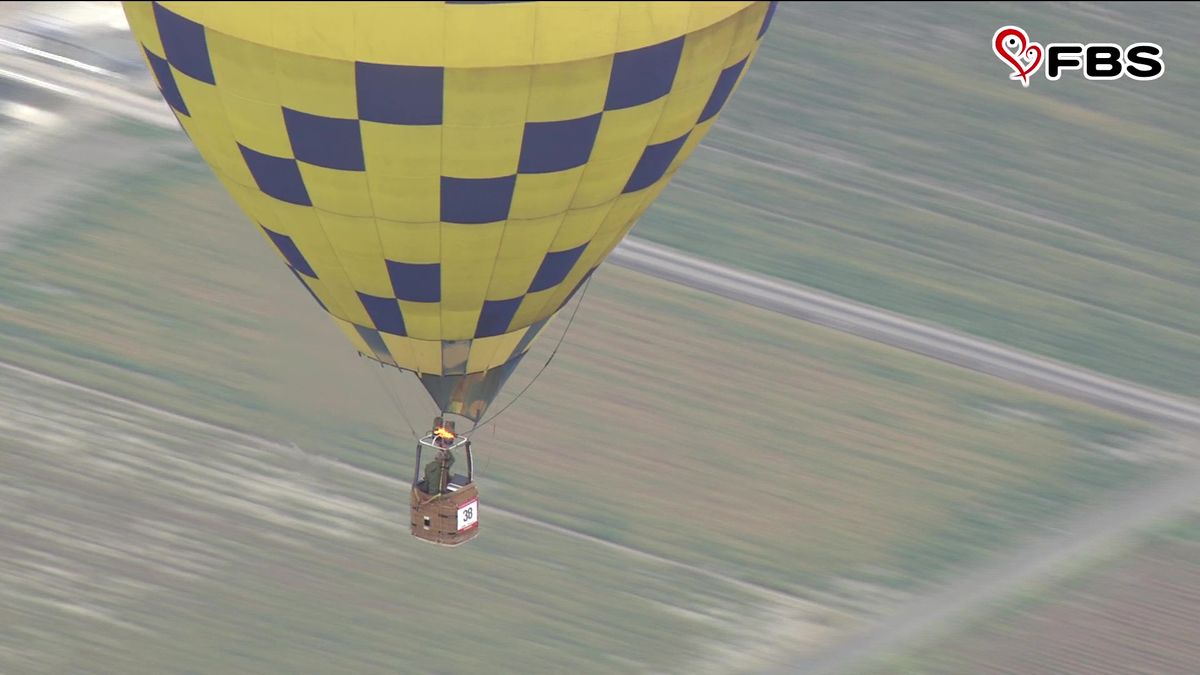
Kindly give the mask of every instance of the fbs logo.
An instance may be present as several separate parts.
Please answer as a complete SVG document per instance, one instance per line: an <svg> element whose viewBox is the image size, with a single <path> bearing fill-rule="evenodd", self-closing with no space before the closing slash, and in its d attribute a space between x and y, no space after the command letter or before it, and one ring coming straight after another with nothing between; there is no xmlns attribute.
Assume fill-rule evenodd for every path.
<svg viewBox="0 0 1200 675"><path fill-rule="evenodd" d="M1125 76L1135 80L1154 80L1165 74L1164 51L1158 44L1146 42L1135 43L1123 48L1119 45L1110 43L1051 43L1044 46L1030 40L1028 35L1022 28L1009 25L998 29L992 38L992 48L997 57L1014 71L1008 78L1020 81L1023 87L1028 87L1031 78L1045 62L1044 74L1047 80L1057 81L1065 70L1081 70L1086 80L1099 81L1115 80Z"/></svg>

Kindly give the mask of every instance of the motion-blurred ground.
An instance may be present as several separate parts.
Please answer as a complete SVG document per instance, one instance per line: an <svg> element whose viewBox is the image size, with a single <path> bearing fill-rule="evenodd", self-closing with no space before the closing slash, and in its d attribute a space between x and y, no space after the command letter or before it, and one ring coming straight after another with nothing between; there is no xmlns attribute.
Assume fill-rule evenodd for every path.
<svg viewBox="0 0 1200 675"><path fill-rule="evenodd" d="M1148 601L1132 575L1147 574L1184 589L1197 572L1188 526L1165 530L1139 558L1105 564L1033 603L1010 599L1046 577L1012 572L1004 557L1027 550L1052 561L1057 532L1076 566L1107 552L1142 522L1108 526L1114 505L1145 504L1148 519L1176 517L1190 502L1158 489L1194 469L1197 432L1106 411L614 266L602 267L553 366L497 423L479 435L483 534L461 550L437 550L408 537L406 504L412 442L393 395L418 428L431 414L412 382L358 359L227 197L179 132L150 125L129 110L159 106L135 51L96 13L63 21L61 5L0 10L0 38L105 67L109 76L0 46L0 362L0 664L0 671L22 673L753 672L814 666L851 669L940 634L941 622L909 635L910 616L950 620L999 602L1001 612L878 672L1094 671L1085 645L1102 642L1121 671L1182 672L1200 629L1197 599L1179 591ZM708 259L790 280L1184 397L1198 394L1200 345L1194 164L1200 149L1190 124L1197 60L1182 47L1200 25L1196 8L942 6L782 6L759 60L716 129L634 234ZM986 43L997 26L1015 21L1041 40L1157 41L1167 49L1168 75L1156 83L1009 82ZM998 564L977 601L937 593ZM500 404L522 389L558 338L553 327ZM1116 641L1097 618L1133 612L1138 636Z"/></svg>

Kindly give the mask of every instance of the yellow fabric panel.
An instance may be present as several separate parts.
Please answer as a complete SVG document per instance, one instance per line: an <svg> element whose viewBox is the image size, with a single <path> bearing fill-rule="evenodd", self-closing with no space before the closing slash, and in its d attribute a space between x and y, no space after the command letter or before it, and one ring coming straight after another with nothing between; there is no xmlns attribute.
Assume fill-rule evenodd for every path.
<svg viewBox="0 0 1200 675"><path fill-rule="evenodd" d="M558 285L547 291L548 295L541 313L543 317L558 310L567 297L576 287L585 275L603 261L633 225L632 220L615 232L598 231L582 254L574 267L564 280Z"/></svg>
<svg viewBox="0 0 1200 675"><path fill-rule="evenodd" d="M406 125L378 123L364 120L359 123L367 172L402 177L439 177L442 151L442 127L438 125Z"/></svg>
<svg viewBox="0 0 1200 675"><path fill-rule="evenodd" d="M625 186L641 155L640 150L639 153L612 160L589 162L571 204L572 210L591 207L606 203L617 197Z"/></svg>
<svg viewBox="0 0 1200 675"><path fill-rule="evenodd" d="M213 86L177 73L175 79L181 95L186 102L190 115L175 114L177 118L206 162L216 171L221 171L248 185L254 185L253 180L237 147L233 133L226 120L225 109L218 89Z"/></svg>
<svg viewBox="0 0 1200 675"><path fill-rule="evenodd" d="M273 25L272 36L275 44L281 51L300 54L312 53L324 59L351 62L355 59L354 39L356 15L334 2L305 2L301 3L279 2L273 6L273 13L270 20ZM314 50L314 45L320 45L320 50ZM286 68L281 60L281 70Z"/></svg>
<svg viewBox="0 0 1200 675"><path fill-rule="evenodd" d="M443 223L441 231L442 243L442 280L441 299L443 340L460 340L473 338L504 231L504 221L489 224L467 225Z"/></svg>
<svg viewBox="0 0 1200 675"><path fill-rule="evenodd" d="M449 68L444 71L443 124L447 126L502 127L516 124L523 125L526 120L533 70L530 66L478 69Z"/></svg>
<svg viewBox="0 0 1200 675"><path fill-rule="evenodd" d="M652 145L676 139L692 130L695 123L709 99L720 74L720 70L713 70L707 80L699 85L685 90L673 90L668 96L660 121L650 139Z"/></svg>
<svg viewBox="0 0 1200 675"><path fill-rule="evenodd" d="M367 175L363 172L332 169L298 161L299 170L303 178L310 199L315 209L351 216L371 217L375 215Z"/></svg>
<svg viewBox="0 0 1200 675"><path fill-rule="evenodd" d="M460 178L491 178L516 174L520 156L524 127L523 123L494 127L475 127L443 125L443 153L441 169L442 175Z"/></svg>
<svg viewBox="0 0 1200 675"><path fill-rule="evenodd" d="M666 96L644 104L619 110L605 111L592 150L589 163L610 161L620 158L627 158L632 154L639 156L657 125L665 105Z"/></svg>
<svg viewBox="0 0 1200 675"><path fill-rule="evenodd" d="M527 118L529 122L557 121L584 117L603 111L613 59L611 55L579 61L534 66L532 76Z"/></svg>
<svg viewBox="0 0 1200 675"><path fill-rule="evenodd" d="M535 219L507 221L486 299L491 300L503 300L521 296L527 291L562 223L566 214L561 213L554 215Z"/></svg>
<svg viewBox="0 0 1200 675"><path fill-rule="evenodd" d="M311 114L329 117L353 119L357 117L357 102L355 66L352 61L323 58L285 51L275 51L275 60L278 76L279 102L282 106Z"/></svg>
<svg viewBox="0 0 1200 675"><path fill-rule="evenodd" d="M230 189L236 201L255 223L282 234L286 234L287 225L280 222L279 214L274 208L276 201L260 192L255 186L236 186L236 190L227 181L226 186Z"/></svg>
<svg viewBox="0 0 1200 675"><path fill-rule="evenodd" d="M349 216L321 211L316 211L326 236L349 280L356 290L379 297L390 297L394 294L382 252L374 218Z"/></svg>
<svg viewBox="0 0 1200 675"><path fill-rule="evenodd" d="M669 175L685 161L696 148L711 129L720 115L717 115L696 126L690 134L688 138L681 147L679 152L668 169L667 174Z"/></svg>
<svg viewBox="0 0 1200 675"><path fill-rule="evenodd" d="M543 260L546 249L543 248L540 252L526 252L523 256L507 258L498 258L495 263L492 279L485 300L501 300L510 299L522 296L528 289L534 278Z"/></svg>
<svg viewBox="0 0 1200 675"><path fill-rule="evenodd" d="M768 8L768 3L754 3L737 15L737 30L724 65L726 67L736 64L752 51L756 49L759 31Z"/></svg>
<svg viewBox="0 0 1200 675"><path fill-rule="evenodd" d="M694 2L676 2L642 1L640 2L621 2L619 32L616 51L627 51L662 42L685 33Z"/></svg>
<svg viewBox="0 0 1200 675"><path fill-rule="evenodd" d="M165 53L154 16L152 2L126 2L122 4L131 31L144 46L157 55L161 56Z"/></svg>
<svg viewBox="0 0 1200 675"><path fill-rule="evenodd" d="M512 353L528 329L523 329L506 334L489 337L475 338L472 343L467 363L467 372L476 372L502 365Z"/></svg>
<svg viewBox="0 0 1200 675"><path fill-rule="evenodd" d="M729 53L742 22L742 17L738 15L728 18L696 32L689 34L685 40L679 65L673 85L673 90L685 90L708 82L710 92L714 75L724 68Z"/></svg>
<svg viewBox="0 0 1200 675"><path fill-rule="evenodd" d="M248 216L251 221L264 226L272 227L264 218L269 218L273 223L275 219L273 211L268 207L264 205L260 207L261 194L253 184L252 180L248 186L237 182L225 173L216 170L215 174L240 209ZM257 213L261 207L262 213Z"/></svg>
<svg viewBox="0 0 1200 675"><path fill-rule="evenodd" d="M516 181L512 204L510 210L510 219L531 219L564 213L570 206L584 173L586 165L562 171L536 174L518 174Z"/></svg>
<svg viewBox="0 0 1200 675"><path fill-rule="evenodd" d="M445 29L444 64L449 67L528 65L534 62L535 13L539 7L532 3L500 3L480 5L445 5Z"/></svg>
<svg viewBox="0 0 1200 675"><path fill-rule="evenodd" d="M235 38L215 30L207 30L206 41L216 82L220 83L220 92L260 101L279 101L278 73L275 67L275 54L272 48Z"/></svg>
<svg viewBox="0 0 1200 675"><path fill-rule="evenodd" d="M219 87L229 124L237 141L248 148L258 152L279 157L292 157L292 147L286 129L281 108L276 104L258 101L227 93Z"/></svg>
<svg viewBox="0 0 1200 675"><path fill-rule="evenodd" d="M334 323L343 333L357 351L368 356L373 354L373 352L363 339L353 324L347 321L334 316L330 316Z"/></svg>
<svg viewBox="0 0 1200 675"><path fill-rule="evenodd" d="M302 277L303 281L326 308L332 317L344 320L340 315L342 313L332 297L330 293L321 280L308 277L304 275L298 275Z"/></svg>
<svg viewBox="0 0 1200 675"><path fill-rule="evenodd" d="M254 186L254 180L246 166L228 127L199 124L194 123L194 118L178 115L181 122L190 133L194 127L199 137L194 143L213 170L230 176L232 180L248 186ZM193 140L198 137L193 135Z"/></svg>
<svg viewBox="0 0 1200 675"><path fill-rule="evenodd" d="M544 315L561 310L563 305L571 291L575 288L590 268L582 264L570 274L561 285L547 291L548 295L540 313ZM597 252L589 257L600 258L606 254L597 247Z"/></svg>
<svg viewBox="0 0 1200 675"><path fill-rule="evenodd" d="M315 211L309 207L303 207L281 202L265 195L259 195L258 199L265 200L270 211L274 212L274 226L262 223L277 232L291 237L317 275L321 279L333 300L348 320L363 326L374 327L346 274L339 258L327 239L324 229Z"/></svg>
<svg viewBox="0 0 1200 675"><path fill-rule="evenodd" d="M691 2L692 7L689 16L687 28L688 32L698 31L734 15L751 3L739 2L715 2Z"/></svg>
<svg viewBox="0 0 1200 675"><path fill-rule="evenodd" d="M411 337L426 340L439 340L442 334L441 321L441 310L440 303L415 302L400 300L399 303L405 324L406 333Z"/></svg>
<svg viewBox="0 0 1200 675"><path fill-rule="evenodd" d="M612 53L613 47L587 34L607 6L618 6L619 26L615 50L624 51L657 44L723 20L753 3L746 2L595 2L586 14L549 10L543 20L540 12L559 3L543 2L451 5L442 3L399 3L393 12L385 3L338 2L323 6L308 2L294 6L272 2L183 2L167 0L161 3L169 10L237 38L323 58L418 65L479 66L486 67L572 61ZM575 41L551 38L548 48L535 50L535 43L541 35L572 35L587 36ZM314 22L304 17L314 11L329 12ZM596 30L602 34L606 27L595 23Z"/></svg>
<svg viewBox="0 0 1200 675"><path fill-rule="evenodd" d="M610 235L633 222L647 203L653 199L649 196L652 190L641 190L634 193L624 194L614 201L613 205L606 213L602 222L589 239L594 239L601 236Z"/></svg>
<svg viewBox="0 0 1200 675"><path fill-rule="evenodd" d="M443 366L460 360L470 371L499 365L521 337L523 328L550 315L635 223L714 124L716 117L693 127L723 69L754 54L767 2L555 2L449 5L440 2L271 5L264 3L163 3L163 7L205 25L201 44L190 27L175 25L171 74L190 115L176 114L201 153L246 213L271 231L290 238L318 279L306 279L311 290L333 315L363 327L374 326L357 294L395 298L387 259L399 284L434 302L396 301L408 336L386 336L394 357L426 373L441 373ZM613 86L615 104L631 106L604 112L615 53L668 42L687 34L669 92L636 81L627 56ZM658 181L629 195L622 193L649 145L684 136L688 138ZM161 60L166 55L150 2L125 4L135 36ZM505 311L495 306L484 329L478 325L484 301L522 299L505 335L474 339L476 329L494 332ZM503 184L446 183L464 202L441 204L442 178L493 178L517 174L508 210ZM568 272L561 255L545 268L545 280L567 273L557 285L533 294L527 292L548 254L586 247ZM355 121L360 99L369 116L392 123L358 120L365 170L330 169L310 162L357 166L353 144ZM440 72L372 68L363 71L371 86L357 92L355 60L405 66L443 66ZM292 125L303 161L295 161L281 106L331 121L302 117ZM565 122L600 114L599 130L591 146L588 122L527 127L527 122ZM179 66L204 78L204 56L195 45L206 45L216 87L181 73ZM412 81L412 97L373 88ZM643 186L658 167L651 153L636 182ZM530 139L525 174L518 173L526 133ZM442 223L443 219L497 219L483 224ZM237 143L270 157L243 158ZM438 270L402 266L438 263Z"/></svg>
<svg viewBox="0 0 1200 675"><path fill-rule="evenodd" d="M237 4L237 12L230 12L228 6L212 7L218 3L187 1L159 2L170 11L205 25L209 30L222 32L232 37L275 48L274 29L276 2L269 0L248 0L230 4ZM126 5L135 4L127 1Z"/></svg>
<svg viewBox="0 0 1200 675"><path fill-rule="evenodd" d="M651 206L668 186L674 174L669 170L658 182L649 188L643 191L645 195L645 199L638 208L634 215L624 227L624 232L620 235L623 237L625 232L632 228L636 221L644 211Z"/></svg>
<svg viewBox="0 0 1200 675"><path fill-rule="evenodd" d="M555 291L556 287L527 294L523 299L511 323L514 326L526 326L544 318L542 311L547 299L552 296Z"/></svg>
<svg viewBox="0 0 1200 675"><path fill-rule="evenodd" d="M549 250L557 251L572 249L589 241L605 219L615 204L631 195L623 195L616 199L596 206L576 209L568 212Z"/></svg>
<svg viewBox="0 0 1200 675"><path fill-rule="evenodd" d="M353 291L336 255L330 247L319 221L314 224L309 218L299 219L293 217L294 211L283 210L283 216L276 207L302 208L280 203L252 188L237 184L221 173L216 174L239 206L254 222L272 231L292 238L302 250L306 259L317 274L319 281L310 285L329 312L339 317L367 326L371 325L359 300ZM269 238L261 228L256 228L270 242ZM302 209L308 214L316 213L309 209ZM270 248L279 253L272 243Z"/></svg>
<svg viewBox="0 0 1200 675"><path fill-rule="evenodd" d="M437 341L418 340L409 338L399 338L408 340L413 351L415 368L418 372L428 374L442 374L442 344Z"/></svg>
<svg viewBox="0 0 1200 675"><path fill-rule="evenodd" d="M415 370L419 360L416 353L415 346L416 340L406 337L380 332L379 336L398 366L412 370Z"/></svg>
<svg viewBox="0 0 1200 675"><path fill-rule="evenodd" d="M557 63L579 59L579 54L608 54L617 51L619 22L622 7L617 3L588 0L538 3L536 17L537 30L533 58L537 63ZM587 25L587 31L566 31L561 28L566 25Z"/></svg>
<svg viewBox="0 0 1200 675"><path fill-rule="evenodd" d="M445 23L444 2L407 1L399 3L370 2L356 13L354 46L357 60L374 63L393 63L434 65L431 59L439 58L444 51Z"/></svg>
<svg viewBox="0 0 1200 675"><path fill-rule="evenodd" d="M539 317L544 318L560 309L569 293L573 290L594 263L587 259L598 259L602 254L597 252L589 256L588 251L585 250L580 262L564 280L561 284L543 292L545 296L542 301L542 305L538 313ZM587 248L599 251L599 247L592 244Z"/></svg>
<svg viewBox="0 0 1200 675"><path fill-rule="evenodd" d="M739 75L730 93L730 99L734 96L740 88L741 84L746 77L752 64L760 52L754 51L746 56L746 64L742 71Z"/></svg>
<svg viewBox="0 0 1200 675"><path fill-rule="evenodd" d="M532 327L528 327L500 336L496 336L496 348L491 360L487 365L488 368L493 368L501 366L511 358L516 348L525 337Z"/></svg>
<svg viewBox="0 0 1200 675"><path fill-rule="evenodd" d="M377 219L377 228L385 258L398 262L415 263L436 263L441 261L441 222L412 223L400 222Z"/></svg>
<svg viewBox="0 0 1200 675"><path fill-rule="evenodd" d="M404 223L424 223L440 220L440 176L416 177L395 177L368 171L367 178L373 210L379 218Z"/></svg>

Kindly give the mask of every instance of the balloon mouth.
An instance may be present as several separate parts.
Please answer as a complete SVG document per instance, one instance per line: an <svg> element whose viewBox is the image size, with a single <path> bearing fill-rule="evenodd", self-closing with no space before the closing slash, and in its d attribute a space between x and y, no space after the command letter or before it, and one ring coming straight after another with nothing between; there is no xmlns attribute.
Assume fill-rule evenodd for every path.
<svg viewBox="0 0 1200 675"><path fill-rule="evenodd" d="M509 378L516 369L524 354L521 354L502 365L482 372L452 375L417 374L417 378L425 388L441 412L462 416L476 423L480 421Z"/></svg>

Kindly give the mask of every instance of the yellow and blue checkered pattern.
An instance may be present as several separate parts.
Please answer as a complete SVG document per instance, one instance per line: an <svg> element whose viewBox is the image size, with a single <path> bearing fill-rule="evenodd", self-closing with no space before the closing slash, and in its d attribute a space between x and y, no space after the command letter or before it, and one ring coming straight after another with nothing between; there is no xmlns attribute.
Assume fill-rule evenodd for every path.
<svg viewBox="0 0 1200 675"><path fill-rule="evenodd" d="M454 3L127 2L126 14L164 99L205 160L303 284L361 353L419 374L454 375L485 372L521 357L539 331L626 234L710 128L753 58L774 12L775 2L587 2Z"/></svg>

